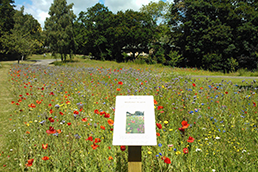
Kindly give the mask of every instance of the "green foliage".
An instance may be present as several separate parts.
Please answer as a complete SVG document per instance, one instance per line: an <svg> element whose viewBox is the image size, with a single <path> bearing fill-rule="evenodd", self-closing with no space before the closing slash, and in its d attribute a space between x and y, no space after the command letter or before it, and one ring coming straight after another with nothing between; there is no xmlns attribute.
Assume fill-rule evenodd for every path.
<svg viewBox="0 0 258 172"><path fill-rule="evenodd" d="M9 102L8 111L1 116L8 116L6 124L8 130L2 125L3 132L6 133L6 143L0 157L3 162L0 170L5 171L117 171L127 171L128 147L125 151L121 151L120 147L112 145L113 126L107 120L114 119L115 111L115 95L153 95L155 102L155 122L161 125L163 129L156 128L158 146L142 146L142 171L244 171L248 172L257 170L257 150L256 146L257 140L257 85L247 79L241 86L248 82L249 88L240 88L230 79L214 81L206 79L201 80L173 75L176 68L141 65L118 64L114 62L88 61L88 63L82 63L69 66L52 67L42 66L38 71L38 66L28 65L16 65L11 68L6 79L0 84L10 85L12 98ZM188 128L181 129L183 120L189 124ZM164 161L164 156L170 158L171 162L167 165ZM180 69L180 70L201 72L196 69ZM26 165L30 159L35 159L31 166ZM29 89L24 88L25 84L32 85ZM183 148L188 148L188 153L183 153ZM53 127L52 134L48 134L50 127ZM5 100L4 90L1 94ZM189 137L195 138L190 142ZM44 160L45 155L50 159ZM117 84L121 80L123 84ZM103 113L97 113L96 110Z"/></svg>
<svg viewBox="0 0 258 172"><path fill-rule="evenodd" d="M46 19L45 24L45 28L44 28L46 36L46 45L48 45L50 49L53 53L60 53L61 55L61 61L66 60L67 55L68 55L72 54L75 49L76 45L76 43L74 37L73 25L73 21L76 17L73 12L72 10L73 4L69 4L68 6L66 0L54 0L54 1L49 10L49 13L50 17Z"/></svg>
<svg viewBox="0 0 258 172"><path fill-rule="evenodd" d="M29 55L33 53L38 52L42 48L43 44L41 36L41 29L40 25L37 20L35 20L32 16L28 14L24 14L24 7L21 7L20 11L16 11L13 17L14 25L13 29L10 30L10 33L6 33L2 36L2 40L1 40L3 48L3 52L1 53L12 54L16 55L15 54L24 58ZM18 64L20 59L21 58L18 58Z"/></svg>
<svg viewBox="0 0 258 172"><path fill-rule="evenodd" d="M173 67L177 66L177 64L181 63L183 59L182 55L179 54L178 51L174 51L172 49L168 55L169 58L167 64Z"/></svg>
<svg viewBox="0 0 258 172"><path fill-rule="evenodd" d="M171 33L172 40L175 45L181 48L180 51L183 56L188 59L188 63L186 65L199 67L206 66L208 61L215 61L219 63L215 64L211 64L207 69L228 71L233 70L234 67L237 67L236 63L231 67L232 64L221 64L224 63L231 63L233 57L240 66L247 66L252 60L254 65L249 66L249 68L255 68L258 60L253 58L257 47L258 40L256 39L258 35L258 29L257 25L258 17L258 13L255 9L258 7L258 3L254 1L236 1L233 3L230 1L203 1L205 0L197 1L187 0L183 1L179 0L171 5L170 24L174 32ZM213 56L217 59L208 59ZM217 56L211 54L219 54Z"/></svg>
<svg viewBox="0 0 258 172"><path fill-rule="evenodd" d="M169 3L167 2L162 1L160 0L161 1L155 2L151 1L150 3L146 5L142 5L142 8L141 6L140 11L148 14L152 16L154 22L157 23L157 22L161 23L165 23L166 21L166 15L168 15Z"/></svg>

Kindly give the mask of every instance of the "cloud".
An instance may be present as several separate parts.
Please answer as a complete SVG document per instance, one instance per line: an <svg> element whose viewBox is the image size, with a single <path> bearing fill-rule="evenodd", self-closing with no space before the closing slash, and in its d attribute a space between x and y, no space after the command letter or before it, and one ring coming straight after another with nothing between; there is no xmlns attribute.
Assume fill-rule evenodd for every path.
<svg viewBox="0 0 258 172"><path fill-rule="evenodd" d="M140 9L143 6L141 5L146 5L150 2L152 1L150 0L128 0L124 1L120 0L105 0L105 6L106 6L114 13L116 13L118 11L126 11L127 9L131 9L136 11ZM154 2L158 2L160 0L151 0Z"/></svg>

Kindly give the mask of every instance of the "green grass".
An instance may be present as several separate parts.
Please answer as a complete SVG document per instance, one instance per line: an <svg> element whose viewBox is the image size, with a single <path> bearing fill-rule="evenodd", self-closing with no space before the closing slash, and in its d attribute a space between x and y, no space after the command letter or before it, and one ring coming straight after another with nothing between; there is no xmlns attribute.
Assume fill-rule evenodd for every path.
<svg viewBox="0 0 258 172"><path fill-rule="evenodd" d="M0 137L0 151L1 157L6 157L14 154L7 148L10 141L7 136L7 135L12 127L10 123L10 119L12 119L12 114L13 116L12 110L13 106L11 105L11 101L13 101L14 97L10 89L10 85L8 83L8 75L9 69L12 67L8 64L5 63L1 64L0 73L0 89L1 87L0 96L0 128L1 132ZM8 162L8 158L1 158L0 161L0 171L8 171L9 167L3 168L3 166Z"/></svg>
<svg viewBox="0 0 258 172"><path fill-rule="evenodd" d="M27 60L33 60L48 59L55 59L52 55L51 57L51 53L45 53L45 57L44 54L34 54L27 57Z"/></svg>
<svg viewBox="0 0 258 172"><path fill-rule="evenodd" d="M156 101L155 108L155 120L163 129L156 128L158 146L142 146L142 157L143 171L210 171L214 169L218 171L256 171L258 154L256 147L258 130L257 106L258 100L257 85L250 80L240 81L238 85L249 87L241 88L235 86L237 82L228 79L210 78L202 78L180 77L180 71L159 65L141 65L130 63L105 62L89 60L77 60L80 62L67 63L57 67L51 66L13 65L11 74L3 82L9 79L8 85L13 88L14 103L11 107L12 120L5 124L15 131L8 134L5 141L13 140L4 148L5 152L0 158L8 166L4 168L13 171L127 171L127 151L121 151L119 146L112 146L112 126L107 123L108 118L98 112L109 113L110 119L114 119L115 95L153 95ZM50 127L61 131L58 135L48 134ZM192 125L182 131L183 120ZM34 159L32 166L26 167L29 159ZM164 156L171 160L171 164L165 164ZM192 143L188 142L189 136L195 138ZM49 144L47 149L42 149L42 144ZM186 154L182 153L185 147L190 151ZM8 156L11 148L13 150L10 159ZM45 161L41 159L46 156L50 159ZM123 84L117 84L121 80ZM44 119L45 123L40 124Z"/></svg>

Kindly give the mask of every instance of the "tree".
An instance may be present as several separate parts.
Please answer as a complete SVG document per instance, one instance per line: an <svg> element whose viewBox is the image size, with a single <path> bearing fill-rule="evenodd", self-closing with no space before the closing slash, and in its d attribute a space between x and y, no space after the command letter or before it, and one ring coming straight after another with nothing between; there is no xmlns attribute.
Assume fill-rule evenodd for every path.
<svg viewBox="0 0 258 172"><path fill-rule="evenodd" d="M4 48L3 45L4 38L3 35L10 34L11 29L14 27L14 23L13 16L15 12L13 3L15 2L12 0L0 0L0 34L0 55L8 50Z"/></svg>
<svg viewBox="0 0 258 172"><path fill-rule="evenodd" d="M81 12L75 24L81 28L77 30L77 35L76 40L77 38L79 42L80 41L83 51L83 53L92 53L95 58L103 60L108 58L108 53L109 53L108 49L110 43L107 39L107 29L113 24L110 20L112 15L113 15L111 11L107 10L109 9L102 4L98 3L94 5L94 6L87 9L87 12Z"/></svg>
<svg viewBox="0 0 258 172"><path fill-rule="evenodd" d="M187 65L192 66L201 67L212 70L222 70L226 73L232 69L236 69L238 62L235 60L241 57L255 57L255 50L257 50L257 21L258 17L257 12L257 4L253 1L233 1L227 0L223 1L207 0L194 1L190 0L177 0L171 7L170 25L173 30L172 34L173 42L176 46L180 47L181 52L184 57L187 58Z"/></svg>
<svg viewBox="0 0 258 172"><path fill-rule="evenodd" d="M48 45L50 49L54 54L56 53L60 53L62 62L63 61L67 59L66 58L67 54L69 54L71 58L74 51L75 51L76 47L76 43L74 37L73 22L76 17L73 12L72 10L73 4L69 4L68 6L66 0L54 0L54 1L51 5L49 12L50 17L46 19L44 28L46 35L46 45Z"/></svg>
<svg viewBox="0 0 258 172"><path fill-rule="evenodd" d="M10 34L4 34L2 37L2 44L4 48L4 53L9 54L18 55L18 62L19 64L20 57L24 58L28 55L33 53L37 49L41 48L43 44L41 37L41 29L40 25L37 20L32 17L31 15L27 14L24 15L24 7L21 7L20 11L18 10L17 9L13 17L14 25L13 29L10 30Z"/></svg>
<svg viewBox="0 0 258 172"><path fill-rule="evenodd" d="M170 3L166 2L159 0L161 1L156 2L152 2L152 0L149 4L145 5L142 5L141 9L140 7L140 12L143 12L148 14L152 16L154 22L157 23L162 24L166 23L166 18L168 14L169 4Z"/></svg>
<svg viewBox="0 0 258 172"><path fill-rule="evenodd" d="M150 45L153 40L154 40L155 32L155 23L154 23L152 18L149 14L141 12L139 12L131 10L128 10L123 13L121 11L117 13L117 17L119 22L117 22L115 29L116 30L118 35L117 36L119 40L123 42L121 45L122 45L122 51L125 51L132 52L132 56L131 56L130 60L134 60L136 57L136 52L138 52L138 56L141 52L149 53Z"/></svg>

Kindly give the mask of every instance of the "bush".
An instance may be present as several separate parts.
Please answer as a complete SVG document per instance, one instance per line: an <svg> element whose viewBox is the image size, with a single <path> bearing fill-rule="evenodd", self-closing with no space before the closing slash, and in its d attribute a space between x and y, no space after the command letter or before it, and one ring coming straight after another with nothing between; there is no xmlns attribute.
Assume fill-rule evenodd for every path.
<svg viewBox="0 0 258 172"><path fill-rule="evenodd" d="M173 51L171 50L168 55L169 60L168 58L167 63L167 64L173 67L180 63L180 61L181 63L183 59L182 55L180 55L179 56L178 51Z"/></svg>

